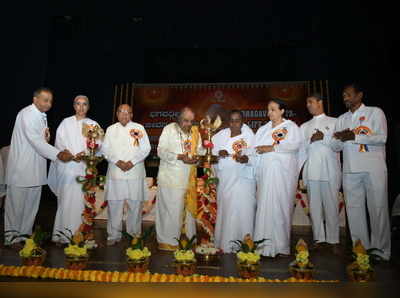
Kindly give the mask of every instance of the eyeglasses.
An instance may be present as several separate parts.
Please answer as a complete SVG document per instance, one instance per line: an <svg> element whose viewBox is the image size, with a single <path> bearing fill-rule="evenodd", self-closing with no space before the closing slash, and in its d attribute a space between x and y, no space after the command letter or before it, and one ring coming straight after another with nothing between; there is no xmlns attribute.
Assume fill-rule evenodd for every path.
<svg viewBox="0 0 400 298"><path fill-rule="evenodd" d="M118 113L125 114L131 114L132 112L124 110L119 110Z"/></svg>

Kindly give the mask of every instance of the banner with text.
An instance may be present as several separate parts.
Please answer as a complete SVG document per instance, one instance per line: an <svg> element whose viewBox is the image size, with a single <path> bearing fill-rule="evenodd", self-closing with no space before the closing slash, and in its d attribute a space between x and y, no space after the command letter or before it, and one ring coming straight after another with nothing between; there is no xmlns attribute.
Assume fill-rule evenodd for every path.
<svg viewBox="0 0 400 298"><path fill-rule="evenodd" d="M201 84L147 85L133 85L132 100L134 113L133 121L143 124L149 136L152 147L151 155L155 157L159 137L164 126L176 120L181 109L186 106L192 107L196 115L196 121L200 121L207 114L219 114L226 124L230 110L235 109L242 111L245 122L256 132L258 128L268 122L267 109L267 103L272 98L278 98L284 100L287 104L285 117L300 124L310 118L306 106L306 98L310 91L308 82L283 82L278 83L262 83L214 84Z"/></svg>

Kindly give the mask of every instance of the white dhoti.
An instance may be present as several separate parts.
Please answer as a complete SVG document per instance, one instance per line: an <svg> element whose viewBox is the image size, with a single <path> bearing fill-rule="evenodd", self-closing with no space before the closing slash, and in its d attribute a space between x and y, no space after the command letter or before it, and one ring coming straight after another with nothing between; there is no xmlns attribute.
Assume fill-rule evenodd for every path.
<svg viewBox="0 0 400 298"><path fill-rule="evenodd" d="M156 225L157 239L160 249L169 250L175 250L178 244L177 240L175 239L180 237L183 220L184 200L186 189L164 187L159 185L157 193L156 208ZM185 220L186 234L189 238L196 234L196 227L195 220L190 212L186 212Z"/></svg>
<svg viewBox="0 0 400 298"><path fill-rule="evenodd" d="M255 189L255 180L246 178L240 176L240 172L241 168L236 169L231 167L222 171L218 171L218 176L219 180L217 198L217 217L215 231L215 243L216 247L220 248L227 253L232 252L233 245L232 241L242 239L247 234L253 235L255 210L256 210Z"/></svg>
<svg viewBox="0 0 400 298"><path fill-rule="evenodd" d="M145 182L143 178L138 179L120 180L115 180L109 179L106 183L105 197L108 202L108 219L107 226L108 240L114 240L119 241L121 238L124 202L126 201L128 206L126 222L126 232L133 236L141 233L141 216L145 192L144 188Z"/></svg>
<svg viewBox="0 0 400 298"><path fill-rule="evenodd" d="M308 196L310 203L310 211L312 222L314 240L318 242L326 242L332 244L339 243L339 222L338 199L338 191L336 183L332 183L328 181L321 181L309 180L307 186ZM325 224L323 223L325 218Z"/></svg>
<svg viewBox="0 0 400 298"><path fill-rule="evenodd" d="M5 231L18 231L6 234L5 243L7 245L11 244L10 240L13 235L20 234L32 234L32 229L37 212L39 207L42 187L41 186L29 187L19 187L11 185L8 185L7 190L7 198L5 201L5 215L4 219ZM13 243L23 241L22 237L13 241Z"/></svg>
<svg viewBox="0 0 400 298"><path fill-rule="evenodd" d="M376 172L346 173L343 174L343 186L346 203L346 209L348 214L349 226L353 242L357 240L361 240L366 249L375 248L382 250L383 253L378 252L376 253L385 259L390 259L391 245L391 239L387 197L388 197L387 182L387 171L374 171ZM370 221L371 234L369 238L365 202L367 205Z"/></svg>
<svg viewBox="0 0 400 298"><path fill-rule="evenodd" d="M82 222L82 215L85 204L84 201L84 196L82 190L82 185L77 183L74 178L71 183L62 185L58 190L57 199L57 211L54 224L53 231L53 235L52 240L56 242L67 243L70 241L60 234L59 231L62 231L68 235L70 233L65 229L69 229L73 234L77 231ZM61 235L61 239L59 236L56 235Z"/></svg>

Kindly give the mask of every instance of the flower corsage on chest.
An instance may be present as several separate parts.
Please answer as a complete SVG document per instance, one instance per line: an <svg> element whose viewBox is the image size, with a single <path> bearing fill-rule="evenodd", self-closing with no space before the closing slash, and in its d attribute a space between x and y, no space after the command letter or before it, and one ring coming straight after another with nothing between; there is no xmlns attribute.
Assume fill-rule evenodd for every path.
<svg viewBox="0 0 400 298"><path fill-rule="evenodd" d="M131 137L133 138L133 146L139 146L139 140L143 138L143 132L139 129L131 129L129 132Z"/></svg>
<svg viewBox="0 0 400 298"><path fill-rule="evenodd" d="M372 129L367 126L365 122L366 121L366 117L365 116L361 116L359 119L359 126L354 129L353 130L354 134L357 135L371 135L372 133ZM359 152L368 152L368 146L365 144L360 144L359 147Z"/></svg>

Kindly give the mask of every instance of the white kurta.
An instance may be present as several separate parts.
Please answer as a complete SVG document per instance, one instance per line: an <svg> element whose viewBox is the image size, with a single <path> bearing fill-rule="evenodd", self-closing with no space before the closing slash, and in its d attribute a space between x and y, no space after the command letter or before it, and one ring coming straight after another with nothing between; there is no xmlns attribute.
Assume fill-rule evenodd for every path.
<svg viewBox="0 0 400 298"><path fill-rule="evenodd" d="M145 179L146 175L144 161L151 149L147 133L142 125L134 122L129 122L124 126L118 122L107 128L104 140L102 147L102 151L108 161L108 167L105 190L105 200L109 201L108 211L108 221L107 226L108 240L120 240L122 227L123 206L125 199L128 203L128 211L126 225L126 229L129 234L136 234L141 232L141 215L142 203L145 197ZM115 165L120 160L126 162L131 161L134 166L130 170L125 172ZM134 138L130 135L133 129L140 131L143 135L139 142L139 146L134 146Z"/></svg>
<svg viewBox="0 0 400 298"><path fill-rule="evenodd" d="M40 200L41 186L47 183L46 166L46 158L55 161L60 150L48 144L45 139L45 131L47 127L47 121L46 114L39 111L34 104L26 107L19 112L17 116L13 131L7 165L6 179L7 187L7 198L5 204L5 230L16 230L24 234L31 234L34 221L38 208ZM4 240L8 243L9 237Z"/></svg>
<svg viewBox="0 0 400 298"><path fill-rule="evenodd" d="M299 171L298 151L301 145L302 139L302 135L298 126L290 120L284 120L284 122L273 128L271 121L258 129L255 138L255 146L266 145L272 145L274 142L272 135L274 132L284 128L288 131L285 139L281 140L279 144L275 146L275 151L254 156L251 157L251 163L256 165L257 195L257 207L255 223L254 240L260 240L264 238L268 239L260 249L260 253L265 256L274 256L280 253L285 254L290 254L290 237L293 209L296 189Z"/></svg>
<svg viewBox="0 0 400 298"><path fill-rule="evenodd" d="M343 187L345 198L350 230L353 242L360 238L366 248L377 248L383 250L382 258L390 259L390 249L391 245L388 206L387 173L385 154L385 147L387 136L387 125L386 118L383 111L379 108L375 107L368 107L363 104L353 113L349 111L339 117L337 121L335 131L341 131L345 129L354 129L361 126L368 127L371 131L369 135L357 135L354 141L342 142L336 139L332 139L331 146L336 150L343 150ZM369 235L366 216L365 203L367 204L370 220L371 232ZM360 144L367 145L368 152L360 152Z"/></svg>
<svg viewBox="0 0 400 298"><path fill-rule="evenodd" d="M57 235L59 231L63 231L67 228L74 232L77 230L82 222L81 216L84 208L84 201L82 189L82 185L75 180L79 176L84 176L86 166L84 162L76 162L72 161L65 163L57 160L51 163L48 178L48 184L50 188L57 197L57 211L53 231L53 241L57 241L65 243L69 241L66 239L58 239ZM68 149L73 155L83 152L87 152L86 139L82 134L82 128L83 124L97 125L98 123L88 118L77 120L76 116L71 116L63 120L57 129L56 134L55 146L60 150Z"/></svg>
<svg viewBox="0 0 400 298"><path fill-rule="evenodd" d="M326 116L324 113L320 115L315 116L310 120L301 125L301 129L305 139L304 143L306 150L306 161L303 168L303 180L308 190L308 197L310 201L310 209L314 238L318 242L339 243L339 221L338 198L341 174L340 169L340 157L338 153L333 151L330 144L335 127L336 118ZM318 128L324 135L323 140L315 141L311 143L311 138ZM325 228L324 219L326 224L326 230Z"/></svg>
<svg viewBox="0 0 400 298"><path fill-rule="evenodd" d="M254 168L248 164L242 164L234 160L231 155L234 154L233 145L235 142L243 140L248 145L242 151L243 156L253 147L254 141L254 132L245 124L243 124L240 135L232 137L230 128L223 129L214 136L212 141L214 145L213 154L218 155L219 150L226 150L230 155L230 157L220 158L218 163L214 166L219 182L217 188L217 215L215 231L215 246L228 253L232 251L233 244L231 241L239 239L243 239L246 234L253 235L256 205L255 194L256 186L255 181Z"/></svg>
<svg viewBox="0 0 400 298"><path fill-rule="evenodd" d="M181 160L177 160L177 155L185 152L184 141L190 139L190 133L188 136L182 131L177 123L171 123L164 127L160 137L157 150L160 161L158 176L158 188L156 206L156 224L157 240L160 247L177 246L177 241L173 238L179 238L182 225L184 204L184 198L188 185L191 165L185 164ZM186 214L186 225L188 237L195 235L195 220L188 211ZM198 155L204 153L201 142L200 135L197 150Z"/></svg>

